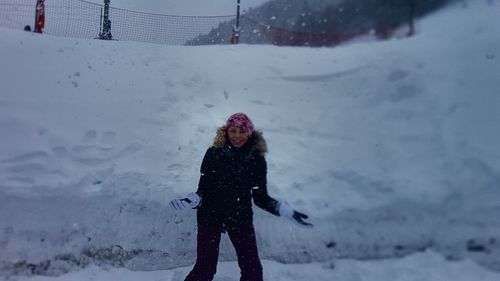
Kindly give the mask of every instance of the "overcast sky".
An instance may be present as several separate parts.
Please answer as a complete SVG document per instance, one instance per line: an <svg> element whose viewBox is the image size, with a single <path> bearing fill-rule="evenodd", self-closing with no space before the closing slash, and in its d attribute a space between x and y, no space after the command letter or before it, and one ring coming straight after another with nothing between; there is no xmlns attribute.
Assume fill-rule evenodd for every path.
<svg viewBox="0 0 500 281"><path fill-rule="evenodd" d="M211 1L207 0L144 0L140 1L134 0L111 0L111 7L128 9L140 11L165 14L188 15L230 15L236 13L236 6L237 0L215 0ZM242 10L251 7L257 6L270 0L240 0ZM105 0L89 0L92 2L102 4Z"/></svg>

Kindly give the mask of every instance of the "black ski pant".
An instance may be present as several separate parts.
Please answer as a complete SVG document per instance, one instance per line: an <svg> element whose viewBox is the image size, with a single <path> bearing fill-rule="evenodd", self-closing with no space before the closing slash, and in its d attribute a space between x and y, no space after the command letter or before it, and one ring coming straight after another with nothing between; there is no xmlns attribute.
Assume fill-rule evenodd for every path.
<svg viewBox="0 0 500 281"><path fill-rule="evenodd" d="M229 237L236 251L238 259L238 263L241 273L240 281L263 281L263 275L262 266L258 254L255 232L253 225L249 223L242 225L236 229L228 230ZM219 246L221 235L221 231L216 227L202 224L198 224L197 243L197 257L195 266L184 281L211 281L216 273L219 250Z"/></svg>

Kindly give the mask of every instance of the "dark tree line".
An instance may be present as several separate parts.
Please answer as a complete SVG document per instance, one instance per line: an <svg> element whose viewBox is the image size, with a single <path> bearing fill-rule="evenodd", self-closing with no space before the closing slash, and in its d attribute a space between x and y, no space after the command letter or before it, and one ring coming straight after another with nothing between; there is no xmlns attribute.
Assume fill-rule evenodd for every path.
<svg viewBox="0 0 500 281"><path fill-rule="evenodd" d="M414 20L438 9L455 0L275 0L265 3L259 7L246 11L241 20L241 33L240 42L253 44L264 43L269 43L281 45L311 45L315 46L328 45L333 45L356 36L373 32L380 38L388 38L393 30L403 25L408 25L408 35L412 35L414 31ZM208 43L202 35L189 44L213 44L226 43L229 38L224 38L221 31L230 29L234 22L229 22L221 24L211 32L211 37L219 33L221 37Z"/></svg>

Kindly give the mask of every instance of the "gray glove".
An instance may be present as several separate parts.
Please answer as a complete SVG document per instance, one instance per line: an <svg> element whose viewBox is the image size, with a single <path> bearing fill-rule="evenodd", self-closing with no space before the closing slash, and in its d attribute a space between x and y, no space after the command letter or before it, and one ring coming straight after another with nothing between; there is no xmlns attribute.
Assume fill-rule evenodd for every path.
<svg viewBox="0 0 500 281"><path fill-rule="evenodd" d="M307 219L308 217L307 215L300 212L294 210L289 206L287 202L279 202L279 214L280 216L288 218L290 220L295 224L301 227L310 228L314 227L313 226L312 224L304 221L304 219Z"/></svg>
<svg viewBox="0 0 500 281"><path fill-rule="evenodd" d="M175 199L170 202L170 205L176 210L190 209L194 209L199 205L201 201L201 197L196 194L196 193L193 192L188 194L185 198L181 198Z"/></svg>

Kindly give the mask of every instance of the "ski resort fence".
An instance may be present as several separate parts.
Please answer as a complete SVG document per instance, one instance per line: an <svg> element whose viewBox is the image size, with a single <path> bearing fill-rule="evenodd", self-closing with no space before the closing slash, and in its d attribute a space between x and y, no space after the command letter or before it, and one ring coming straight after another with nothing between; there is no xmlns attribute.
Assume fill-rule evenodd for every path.
<svg viewBox="0 0 500 281"><path fill-rule="evenodd" d="M303 19L303 12L296 21L303 24L291 25L288 21L277 23L268 17L255 12L249 12L241 15L209 16L185 16L148 13L110 7L110 0L102 0L104 5L81 0L45 0L45 22L43 33L62 37L111 39L173 45L201 45L228 44L236 42L248 44L271 44L281 46L335 46L359 36L372 37L379 39L386 39L401 31L401 25L409 24L407 36L411 36L414 32L413 20L416 8L416 0L401 0L401 5L396 6L402 14L413 15L406 20L401 20L396 24L390 24L394 18L391 13L367 15L364 21L357 20L346 28L340 28L336 26L320 27L334 22L339 13L319 14L320 18ZM37 0L0 0L0 26L16 29L22 29L29 25L34 29ZM442 3L424 8L420 7L419 14L423 14L445 4L445 0L432 0ZM332 17L331 21L325 20L325 16Z"/></svg>
<svg viewBox="0 0 500 281"><path fill-rule="evenodd" d="M196 45L196 38L201 35L213 34L209 31L217 29L215 33L218 37L216 41L206 37L203 43L222 44L229 43L232 31L232 27L228 25L218 25L235 19L236 15L216 16L184 16L147 13L109 7L109 18L111 22L112 39L126 41L134 41L174 45ZM97 38L102 30L103 11L104 5L89 2L82 0L45 0L45 26L42 33L58 36L81 38ZM16 29L24 29L28 24L33 28L35 21L35 12L36 0L0 0L0 26Z"/></svg>

